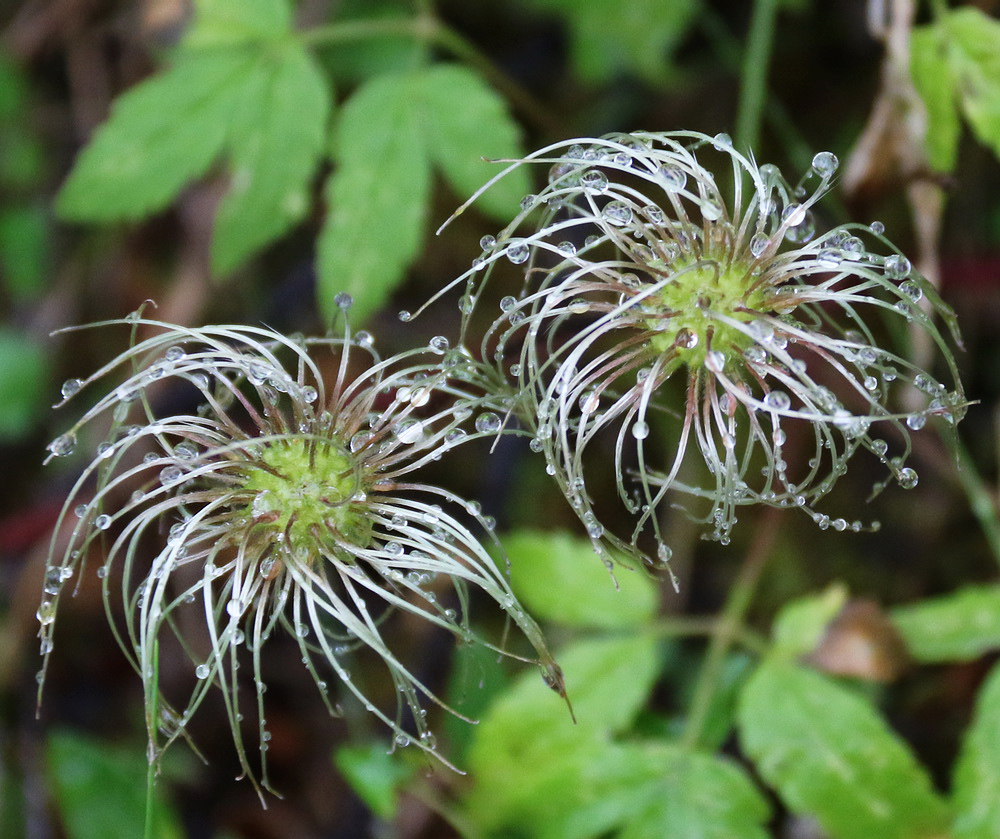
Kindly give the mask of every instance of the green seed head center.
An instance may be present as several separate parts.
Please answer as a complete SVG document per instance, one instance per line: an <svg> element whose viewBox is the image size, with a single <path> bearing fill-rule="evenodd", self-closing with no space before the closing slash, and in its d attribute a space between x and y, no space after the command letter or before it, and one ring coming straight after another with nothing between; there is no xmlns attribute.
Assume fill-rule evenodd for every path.
<svg viewBox="0 0 1000 839"><path fill-rule="evenodd" d="M720 260L702 259L686 265L672 265L673 279L663 287L658 299L665 315L652 324L657 330L650 343L659 352L675 351L678 359L689 367L703 366L708 350L720 351L728 358L734 354L741 355L752 342L751 338L734 326L719 319L719 315L744 323L751 322L762 308L764 294L758 289L750 290L755 280L749 265L739 261L731 262Z"/></svg>
<svg viewBox="0 0 1000 839"><path fill-rule="evenodd" d="M371 525L364 512L363 502L367 488L363 472L344 446L335 441L317 443L311 440L289 440L267 446L256 465L247 472L244 489L253 496L249 511L256 520L274 532L287 533L293 544L301 545L311 539L326 539L333 534L353 544L367 545L371 537Z"/></svg>

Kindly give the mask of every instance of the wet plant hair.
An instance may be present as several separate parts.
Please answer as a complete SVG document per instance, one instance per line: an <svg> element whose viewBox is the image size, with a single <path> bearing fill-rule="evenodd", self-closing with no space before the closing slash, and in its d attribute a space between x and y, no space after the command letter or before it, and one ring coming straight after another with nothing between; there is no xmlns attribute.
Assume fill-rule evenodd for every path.
<svg viewBox="0 0 1000 839"><path fill-rule="evenodd" d="M725 134L711 137L695 132L636 133L560 142L513 163L498 179L523 165L541 165L549 170L545 187L522 201L520 214L496 236L483 237L483 252L456 284L463 284L464 337L490 366L510 424L525 430L605 560L613 546L665 567L672 553L661 534L660 509L680 495L699 499L704 507L691 513L707 525L707 536L727 544L740 507L759 504L800 508L824 528L861 530L862 526L816 511L814 505L829 492L858 448L871 452L888 471L872 493L894 480L906 489L917 484L917 473L907 465L911 434L934 415L956 423L967 405L948 342L934 322L941 317L958 343L954 314L884 235L882 224L844 224L818 234L814 207L830 186L839 162L831 152L820 152L798 185L788 183L776 167L740 153ZM621 537L612 533L596 510L591 486L607 481L607 462L589 453L602 440L613 453L614 484L635 528ZM494 270L513 263L525 272L522 293L499 300L499 311L481 339L469 328ZM937 349L948 380L942 383L891 348L914 330L924 333ZM910 412L889 407L894 394L905 387L920 393L920 407Z"/></svg>
<svg viewBox="0 0 1000 839"><path fill-rule="evenodd" d="M470 587L490 597L530 641L549 686L564 694L561 675L535 623L517 603L503 568L484 546L494 544L493 523L478 506L418 479L420 468L481 431L466 431L476 399L444 370L459 367L441 336L427 347L382 360L366 332L334 338L290 338L263 327L221 326L188 329L139 316L95 326L123 325L133 334L129 348L85 380L65 383L63 403L83 390L118 380L50 449L50 457L69 455L86 429L110 423L110 430L66 500L55 535L39 614L43 658L39 694L53 645L54 623L62 590L84 574L89 557L96 556L108 616L119 643L143 681L151 762L185 732L188 721L213 687L221 691L241 766L256 785L257 771L247 756L245 712L250 704L260 753L260 784L266 788L268 739L261 657L264 644L279 628L295 639L303 662L331 714L340 714L332 680L391 728L396 746L413 744L440 759L423 703L444 703L394 654L382 627L393 611L411 614L464 640L480 642L469 624ZM382 660L400 697L394 714L376 706L348 670L348 658L361 647ZM193 687L187 697L164 696L159 653L166 637L174 637L190 661ZM157 417L149 392L169 379L186 387L201 405L194 413ZM481 412L474 421L490 431L499 419ZM248 701L240 665L251 672L253 699Z"/></svg>

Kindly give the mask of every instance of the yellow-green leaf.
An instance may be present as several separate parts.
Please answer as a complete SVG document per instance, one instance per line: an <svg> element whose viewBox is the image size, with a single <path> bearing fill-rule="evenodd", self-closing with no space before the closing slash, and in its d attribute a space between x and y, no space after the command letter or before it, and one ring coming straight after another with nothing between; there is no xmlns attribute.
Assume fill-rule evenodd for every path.
<svg viewBox="0 0 1000 839"><path fill-rule="evenodd" d="M960 132L960 121L949 68L946 37L939 23L915 28L911 33L910 48L910 71L915 86L924 103L927 113L927 126L924 141L928 159L931 167L940 172L950 172L955 168Z"/></svg>
<svg viewBox="0 0 1000 839"><path fill-rule="evenodd" d="M595 556L590 542L565 533L521 530L503 540L511 563L511 583L519 598L534 616L570 626L604 628L639 626L654 616L657 606L657 585L646 573L622 565L615 568L615 579Z"/></svg>
<svg viewBox="0 0 1000 839"><path fill-rule="evenodd" d="M956 768L953 792L954 805L957 812L952 834L955 839L994 839L1000 835L1000 665L996 665L980 690L974 719L966 734Z"/></svg>
<svg viewBox="0 0 1000 839"><path fill-rule="evenodd" d="M994 153L1000 155L1000 22L972 6L964 6L949 13L945 18L949 38L948 51L951 74L959 102L973 132L980 141L993 149Z"/></svg>
<svg viewBox="0 0 1000 839"><path fill-rule="evenodd" d="M336 129L334 156L337 167L327 186L328 214L318 245L319 303L326 318L336 315L335 294L345 292L354 297L353 322L359 323L384 304L420 248L425 228L430 190L431 168L420 129L415 86L419 84L419 76L389 74L378 77L360 87L342 109Z"/></svg>
<svg viewBox="0 0 1000 839"><path fill-rule="evenodd" d="M969 586L949 595L893 609L890 618L905 640L911 654L916 660L927 663L970 660L1000 648L1000 585Z"/></svg>
<svg viewBox="0 0 1000 839"><path fill-rule="evenodd" d="M883 721L868 702L826 676L777 658L763 662L743 691L739 713L740 734L744 751L752 758L761 776L774 787L791 810L813 816L832 839L929 839L946 835L951 810L933 789L928 773L918 764L908 747Z"/></svg>
<svg viewBox="0 0 1000 839"><path fill-rule="evenodd" d="M430 67L421 76L420 93L423 112L421 122L429 156L442 171L456 192L464 199L501 171L505 164L491 163L492 160L518 158L523 155L520 128L511 116L504 100L475 73L458 64L438 64ZM516 212L520 201L532 188L527 167L522 167L496 183L477 200L475 206L485 213L506 221Z"/></svg>
<svg viewBox="0 0 1000 839"><path fill-rule="evenodd" d="M212 245L213 270L219 274L225 274L237 267L248 256L285 232L302 217L310 205L310 183L323 150L330 105L328 85L309 54L299 44L289 43L281 49L264 51L244 81L241 100L232 117L227 143L230 148L229 163L232 173L231 185L218 210Z"/></svg>
<svg viewBox="0 0 1000 839"><path fill-rule="evenodd" d="M66 219L82 221L107 221L140 218L165 207L187 182L203 174L221 152L234 109L243 101L245 77L252 72L256 57L250 51L214 50L188 55L171 68L122 94L115 102L110 117L79 156L57 199L57 211Z"/></svg>

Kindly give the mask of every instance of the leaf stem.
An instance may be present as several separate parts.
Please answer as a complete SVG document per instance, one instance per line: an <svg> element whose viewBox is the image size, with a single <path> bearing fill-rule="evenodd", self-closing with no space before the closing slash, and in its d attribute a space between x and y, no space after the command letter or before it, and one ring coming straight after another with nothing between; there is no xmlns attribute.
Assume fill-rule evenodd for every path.
<svg viewBox="0 0 1000 839"><path fill-rule="evenodd" d="M690 709L682 740L682 747L693 750L701 740L713 700L721 678L726 656L735 642L745 631L743 620L755 592L762 571L772 551L779 528L781 511L769 507L762 515L754 542L750 546L738 576L730 591L712 636L694 691Z"/></svg>
<svg viewBox="0 0 1000 839"><path fill-rule="evenodd" d="M755 148L758 144L767 91L767 78L773 41L778 0L755 0L752 13L741 73L742 83L736 125L737 140L745 147Z"/></svg>

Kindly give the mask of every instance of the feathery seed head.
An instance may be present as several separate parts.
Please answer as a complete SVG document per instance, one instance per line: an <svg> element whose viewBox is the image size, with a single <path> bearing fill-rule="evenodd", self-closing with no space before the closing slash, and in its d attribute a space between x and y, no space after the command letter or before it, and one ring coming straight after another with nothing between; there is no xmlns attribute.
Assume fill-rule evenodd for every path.
<svg viewBox="0 0 1000 839"><path fill-rule="evenodd" d="M185 724L213 687L221 689L240 762L253 779L244 744L243 706L254 706L264 785L268 742L260 648L279 626L295 639L303 661L332 714L336 709L328 673L392 729L397 746L413 743L437 755L421 701L440 702L394 654L383 632L392 611L413 614L468 641L476 640L468 622L468 585L484 591L519 626L535 649L545 677L562 690L561 677L535 623L522 609L473 527L487 534L491 523L478 508L437 487L418 482L415 471L471 435L463 427L476 400L446 369L462 369L457 363L441 364L441 345L380 360L367 333L336 339L292 339L264 328L225 326L188 329L138 317L123 322L133 330L132 346L85 381L64 385L64 398L126 371L126 381L97 401L67 434L50 446L50 458L67 455L89 430L110 416L111 432L68 497L62 520L77 519L64 550L54 539L40 616L44 672L52 649L52 630L64 581L82 570L90 554L102 556L98 571L111 615L121 606L125 628L114 627L121 645L143 680L151 756L185 734ZM391 716L365 698L364 679L353 679L347 665L355 651L366 648L382 659L398 692L400 705ZM173 635L191 661L194 685L186 699L161 679L159 648ZM170 379L201 405L194 413L158 416L156 387ZM256 700L248 703L237 677L241 661L251 669Z"/></svg>
<svg viewBox="0 0 1000 839"><path fill-rule="evenodd" d="M726 543L739 506L759 503L805 509L824 527L832 522L812 505L830 490L857 448L872 452L904 488L916 484L916 472L904 464L910 448L909 433L934 415L955 423L966 405L950 348L931 318L942 317L958 341L952 312L882 235L881 225L842 225L817 236L814 209L837 169L836 156L821 151L800 183L792 186L773 165L758 165L721 134L713 138L695 132L635 133L551 145L512 165L548 165L548 183L497 236L484 239L484 253L464 276L466 301L478 301L492 273L510 262L525 272L523 292L500 301L501 310L482 342L482 353L507 381L517 414L602 554L607 543L639 553L640 533L651 526L661 562L671 553L660 537L657 509L670 495L685 494L703 500L710 536ZM620 540L606 530L595 511L588 476L599 473L600 458L583 456L601 438L613 446L618 496L637 521L632 535ZM907 328L923 332L937 348L951 382L948 387L882 343ZM910 413L889 408L890 393L903 385L922 393L923 406ZM793 434L797 449L812 449L802 463L785 461L786 442ZM655 459L653 446L667 449L666 461Z"/></svg>

